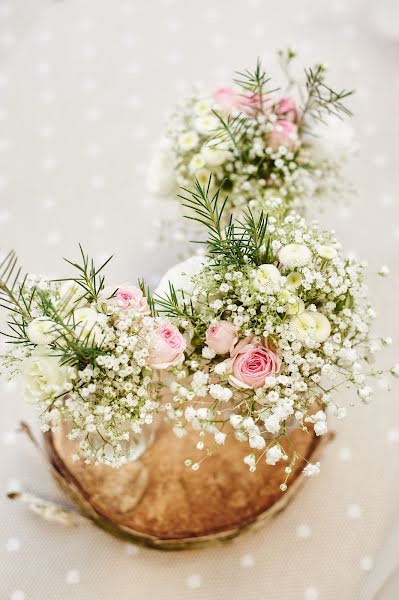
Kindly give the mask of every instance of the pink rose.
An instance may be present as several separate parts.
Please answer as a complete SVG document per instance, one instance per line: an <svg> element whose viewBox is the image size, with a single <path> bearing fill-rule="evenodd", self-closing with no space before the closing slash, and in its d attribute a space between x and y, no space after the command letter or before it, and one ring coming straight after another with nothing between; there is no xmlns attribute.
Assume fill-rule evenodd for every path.
<svg viewBox="0 0 399 600"><path fill-rule="evenodd" d="M238 340L238 329L231 323L221 319L217 324L209 327L206 333L206 342L209 348L217 354L226 354L232 351L234 346Z"/></svg>
<svg viewBox="0 0 399 600"><path fill-rule="evenodd" d="M139 312L149 312L148 302L144 296L142 291L134 286L129 286L127 287L122 287L118 288L115 296L120 306L125 310L129 308L133 308Z"/></svg>
<svg viewBox="0 0 399 600"><path fill-rule="evenodd" d="M157 328L153 342L150 349L150 367L157 369L165 369L171 366L178 364L182 359L187 345L185 340L175 325L174 325L168 321L162 321Z"/></svg>
<svg viewBox="0 0 399 600"><path fill-rule="evenodd" d="M250 337L241 341L234 349L231 354L230 365L232 372L229 379L231 384L239 388L249 389L257 388L264 385L268 377L275 375L280 371L281 365L281 361L278 355L274 351L260 343L252 343Z"/></svg>
<svg viewBox="0 0 399 600"><path fill-rule="evenodd" d="M295 148L297 144L297 126L290 121L284 120L278 120L274 125L274 129L268 136L267 140L268 146L272 148L273 150L277 150L280 146L285 146L291 150Z"/></svg>
<svg viewBox="0 0 399 600"><path fill-rule="evenodd" d="M278 102L275 107L275 114L282 118L286 121L297 123L299 118L299 110L294 100L290 97L282 97Z"/></svg>
<svg viewBox="0 0 399 600"><path fill-rule="evenodd" d="M235 111L248 113L249 115L262 109L260 96L252 93L244 93L246 94L239 93L232 88L228 87L220 87L213 94L213 98L223 112L229 114Z"/></svg>

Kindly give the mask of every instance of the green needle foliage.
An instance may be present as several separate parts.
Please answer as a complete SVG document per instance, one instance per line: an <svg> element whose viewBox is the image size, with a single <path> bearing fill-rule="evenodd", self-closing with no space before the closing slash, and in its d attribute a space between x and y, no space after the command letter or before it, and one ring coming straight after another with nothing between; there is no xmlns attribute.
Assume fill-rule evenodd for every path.
<svg viewBox="0 0 399 600"><path fill-rule="evenodd" d="M224 181L220 183L215 192L211 195L210 190L212 179L211 175L207 185L202 187L196 179L194 185L194 190L183 189L187 194L179 196L183 201L183 206L190 209L190 215L185 215L188 219L193 220L208 229L208 237L206 241L197 243L207 243L208 253L216 264L253 264L257 266L268 262L270 249L269 238L267 231L267 216L261 211L259 216L255 216L249 208L244 212L243 220L235 221L231 218L227 226L223 226L223 214L228 197L221 201L220 194Z"/></svg>

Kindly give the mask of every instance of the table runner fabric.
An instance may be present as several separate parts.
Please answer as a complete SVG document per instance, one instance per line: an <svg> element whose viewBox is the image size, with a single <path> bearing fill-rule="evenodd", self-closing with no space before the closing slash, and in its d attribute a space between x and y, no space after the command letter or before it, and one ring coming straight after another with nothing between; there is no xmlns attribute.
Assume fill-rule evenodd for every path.
<svg viewBox="0 0 399 600"><path fill-rule="evenodd" d="M143 275L152 283L177 259L172 243L167 249L159 245L154 218L173 214L174 206L151 197L145 190L145 169L164 117L187 83L198 81L211 88L229 83L233 70L253 65L258 55L274 65L273 51L290 43L298 47L303 62L328 61L337 86L358 89L352 104L355 113L354 124L362 149L348 172L360 190L350 205L327 208L321 216L322 223L335 229L348 249L367 260L373 273L384 263L391 267L391 279L383 280L370 274L370 285L379 315L376 326L381 333L398 339L399 223L397 151L399 80L398 68L399 42L398 9L393 1L342 0L271 3L264 0L204 0L200 3L181 0L114 1L100 0L0 0L0 249L16 248L26 269L51 274L66 273L58 257L76 257L78 241L98 259L117 253L109 273L117 282ZM392 598L398 593L398 499L399 437L398 386L388 395L381 385L371 406L350 409L348 421L336 424L337 439L325 450L320 477L307 482L288 509L263 530L240 538L228 545L184 553L163 554L118 541L86 524L71 529L41 520L24 506L0 497L0 598L15 600L83 600L121 598L224 600L310 600ZM52 481L43 460L27 439L13 431L21 418L33 422L34 412L26 406L16 385L1 384L2 416L0 424L0 489L22 489L64 502ZM385 354L386 362L398 360L398 345Z"/></svg>

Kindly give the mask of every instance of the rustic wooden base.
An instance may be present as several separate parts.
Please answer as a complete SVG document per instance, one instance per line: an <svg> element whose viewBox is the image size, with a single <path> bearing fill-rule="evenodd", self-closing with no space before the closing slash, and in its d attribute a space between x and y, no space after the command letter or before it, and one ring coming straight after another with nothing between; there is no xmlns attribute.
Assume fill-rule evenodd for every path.
<svg viewBox="0 0 399 600"><path fill-rule="evenodd" d="M304 460L298 460L291 475L288 490L282 493L279 486L285 477L284 470L288 463L282 461L275 467L268 466L263 459L254 473L250 473L242 458L249 452L247 444L237 442L232 436L228 436L226 444L204 462L199 471L195 472L183 464L188 457L196 460L203 455L195 449L198 434L190 434L178 440L168 426L162 425L154 443L139 460L116 470L102 465L87 465L82 462L73 462L71 458L75 446L61 434L46 434L46 447L56 480L84 514L110 533L141 544L161 549L180 549L233 538L248 527L261 524L283 509L296 492L303 478L300 474L304 466ZM323 443L311 433L295 430L290 439L299 452L310 461L314 461Z"/></svg>

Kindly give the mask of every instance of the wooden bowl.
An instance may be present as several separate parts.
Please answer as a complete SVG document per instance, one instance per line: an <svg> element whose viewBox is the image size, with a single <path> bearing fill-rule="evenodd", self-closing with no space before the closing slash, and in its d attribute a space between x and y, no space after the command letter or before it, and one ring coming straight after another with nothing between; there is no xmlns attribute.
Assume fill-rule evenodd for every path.
<svg viewBox="0 0 399 600"><path fill-rule="evenodd" d="M82 461L74 462L71 457L75 450L74 442L69 441L62 432L45 434L46 448L55 478L61 487L78 506L81 512L110 533L136 543L164 550L174 550L200 546L233 538L245 530L262 524L282 510L296 493L303 478L301 472L305 465L304 458L298 459L290 476L288 490L282 493L279 485L284 481L287 462L281 461L275 466L268 466L263 459L252 474L243 462L244 456L249 453L248 444L237 442L233 436L227 436L226 444L205 460L197 472L184 465L185 458L198 459L203 455L195 449L198 433L192 433L178 439L165 423L160 428L154 443L139 460L116 469L101 465L87 465ZM299 453L309 461L315 460L328 437L318 438L311 432L304 432L298 429L292 432L290 439Z"/></svg>

